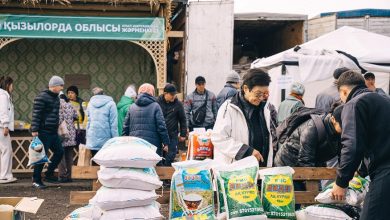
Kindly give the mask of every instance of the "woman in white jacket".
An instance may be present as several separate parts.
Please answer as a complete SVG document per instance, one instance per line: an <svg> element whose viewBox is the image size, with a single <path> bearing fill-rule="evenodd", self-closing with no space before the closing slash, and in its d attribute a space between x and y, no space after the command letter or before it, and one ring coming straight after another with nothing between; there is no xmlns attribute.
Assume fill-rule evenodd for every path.
<svg viewBox="0 0 390 220"><path fill-rule="evenodd" d="M12 170L12 153L13 155L12 149L11 140L9 132L14 130L14 108L10 94L12 93L13 89L13 79L9 77L2 76L0 79L0 140L0 183L6 183L15 182L16 178L13 177Z"/></svg>
<svg viewBox="0 0 390 220"><path fill-rule="evenodd" d="M214 146L214 160L220 163L228 164L252 155L258 159L260 167L271 167L273 162L273 154L274 150L272 146L271 123L271 111L269 103L267 102L268 94L268 88L271 80L268 74L259 70L252 70L243 77L243 84L241 90L230 100L225 101L219 109L215 125L213 129L212 141Z"/></svg>

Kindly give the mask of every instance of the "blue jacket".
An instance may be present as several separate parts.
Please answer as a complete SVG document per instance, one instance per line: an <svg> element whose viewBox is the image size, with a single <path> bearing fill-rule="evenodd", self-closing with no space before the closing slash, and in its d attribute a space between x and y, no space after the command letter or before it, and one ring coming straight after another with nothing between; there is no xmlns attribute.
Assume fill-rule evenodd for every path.
<svg viewBox="0 0 390 220"><path fill-rule="evenodd" d="M98 150L110 139L118 136L118 120L117 111L115 103L111 97L104 95L96 95L91 98L87 110L88 121L87 125L86 138L86 145L89 149L94 150Z"/></svg>
<svg viewBox="0 0 390 220"><path fill-rule="evenodd" d="M220 92L217 97L217 104L218 110L222 104L227 100L232 98L238 91L234 86L229 83L228 82Z"/></svg>
<svg viewBox="0 0 390 220"><path fill-rule="evenodd" d="M131 105L124 122L123 131L122 136L132 136L144 139L145 140L159 148L161 148L162 144L167 145L169 144L169 139L168 132L166 127L165 120L161 108L154 97L145 93L141 93L135 103L136 104Z"/></svg>

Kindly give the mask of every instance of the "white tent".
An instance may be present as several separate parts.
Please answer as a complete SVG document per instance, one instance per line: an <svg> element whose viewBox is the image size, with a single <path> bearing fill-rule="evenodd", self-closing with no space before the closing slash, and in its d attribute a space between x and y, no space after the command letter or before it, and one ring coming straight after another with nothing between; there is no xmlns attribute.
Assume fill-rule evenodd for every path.
<svg viewBox="0 0 390 220"><path fill-rule="evenodd" d="M387 92L389 91L390 55L390 37L388 37L359 29L345 26L299 46L299 50L290 49L267 58L259 59L253 62L251 68L259 68L267 70L272 78L272 82L270 86L270 100L277 108L281 101L281 89L287 89L286 94L289 94L289 88L292 82L300 82L304 84L306 88L304 99L307 107L314 107L317 94L328 87L333 83L333 71L338 68L345 67L359 71L363 69L369 71L374 72L376 76L376 86L383 89ZM281 76L284 68L286 76Z"/></svg>

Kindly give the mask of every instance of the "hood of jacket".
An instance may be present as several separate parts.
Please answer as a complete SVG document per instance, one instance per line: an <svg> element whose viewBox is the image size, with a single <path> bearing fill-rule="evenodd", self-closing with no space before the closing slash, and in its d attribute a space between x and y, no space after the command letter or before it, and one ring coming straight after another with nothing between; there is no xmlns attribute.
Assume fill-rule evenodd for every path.
<svg viewBox="0 0 390 220"><path fill-rule="evenodd" d="M139 106L147 106L155 102L156 102L156 98L150 95L151 94L144 93L140 93L142 94L139 94L138 98L135 103Z"/></svg>
<svg viewBox="0 0 390 220"><path fill-rule="evenodd" d="M92 97L89 103L91 105L96 108L100 108L106 105L108 102L113 101L113 98L109 96L105 95L96 95Z"/></svg>
<svg viewBox="0 0 390 220"><path fill-rule="evenodd" d="M117 108L120 109L128 105L130 105L134 103L134 100L133 99L126 96L122 96L120 100L117 105Z"/></svg>

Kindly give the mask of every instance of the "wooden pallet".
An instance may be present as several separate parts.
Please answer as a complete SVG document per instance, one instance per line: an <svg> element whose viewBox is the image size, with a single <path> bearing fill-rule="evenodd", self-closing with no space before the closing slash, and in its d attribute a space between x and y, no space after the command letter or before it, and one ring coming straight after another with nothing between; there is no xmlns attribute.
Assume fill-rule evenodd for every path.
<svg viewBox="0 0 390 220"><path fill-rule="evenodd" d="M319 193L319 180L331 180L336 178L336 168L309 168L297 167L293 169L296 171L292 178L295 180L305 181L306 185L306 191L296 191L295 194L296 204L312 204L316 203L314 199ZM72 179L89 179L93 181L92 186L92 191L70 191L70 204L87 204L91 198L95 195L96 191L100 188L100 184L97 180L97 171L99 170L99 166L87 166L83 167L79 166L73 166L72 175ZM170 180L175 170L171 167L157 167L156 170L161 180ZM169 203L169 199L170 193L168 190L164 190L161 197L157 201L162 204L166 204Z"/></svg>

